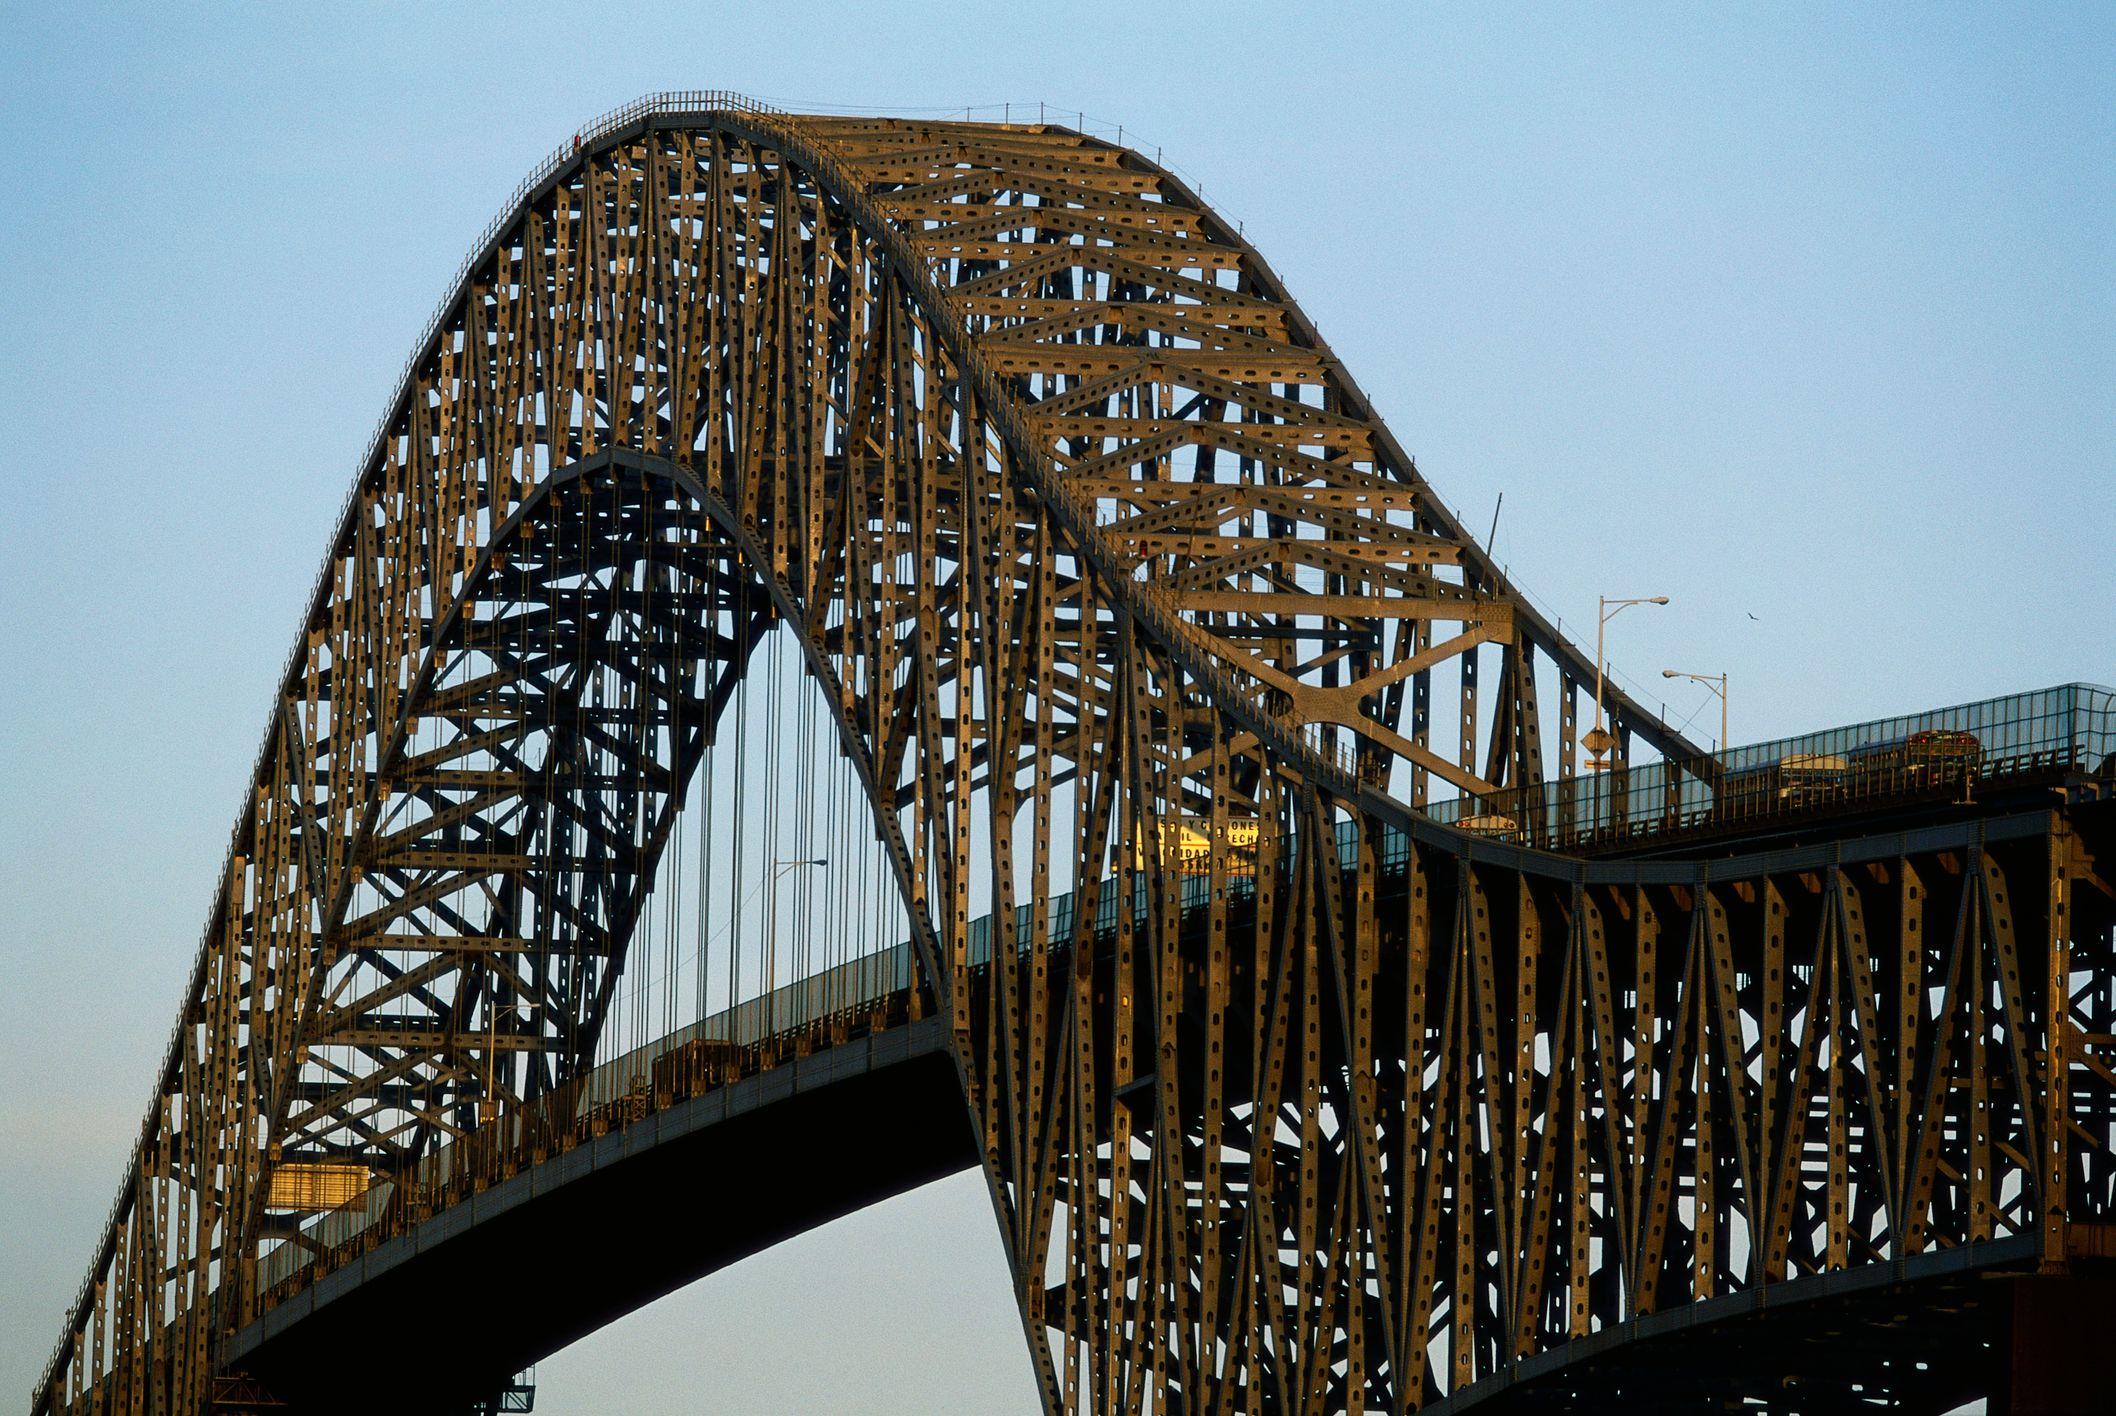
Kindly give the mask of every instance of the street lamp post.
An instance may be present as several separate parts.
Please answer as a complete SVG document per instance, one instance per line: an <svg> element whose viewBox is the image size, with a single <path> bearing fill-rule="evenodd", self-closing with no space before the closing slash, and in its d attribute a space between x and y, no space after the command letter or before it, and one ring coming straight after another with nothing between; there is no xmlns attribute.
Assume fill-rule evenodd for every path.
<svg viewBox="0 0 2116 1416"><path fill-rule="evenodd" d="M1680 678L1700 683L1712 690L1718 697L1721 703L1721 732L1719 738L1719 753L1724 754L1731 744L1728 735L1728 674L1710 675L1663 669L1664 678Z"/></svg>
<svg viewBox="0 0 2116 1416"><path fill-rule="evenodd" d="M496 1028L499 1006L489 998L486 1003L487 1028L486 1069L483 1090L475 1108L478 1125L487 1125L498 1118L500 1106L495 1088L496 1074ZM505 1005L511 1021L533 1023L537 1005L532 1002L522 1001Z"/></svg>
<svg viewBox="0 0 2116 1416"><path fill-rule="evenodd" d="M1634 605L1645 604L1664 606L1671 602L1667 596L1616 598L1600 597L1597 639L1595 704L1595 724L1581 742L1590 755L1585 767L1592 772L1605 769L1608 751L1614 745L1614 738L1605 727L1604 698L1606 671L1605 639L1607 623L1624 609Z"/></svg>
<svg viewBox="0 0 2116 1416"><path fill-rule="evenodd" d="M790 871L803 868L818 868L828 866L827 858L791 858L774 861L772 871L767 883L767 911L765 945L765 1027L767 1032L772 1029L776 986L776 894L778 881Z"/></svg>

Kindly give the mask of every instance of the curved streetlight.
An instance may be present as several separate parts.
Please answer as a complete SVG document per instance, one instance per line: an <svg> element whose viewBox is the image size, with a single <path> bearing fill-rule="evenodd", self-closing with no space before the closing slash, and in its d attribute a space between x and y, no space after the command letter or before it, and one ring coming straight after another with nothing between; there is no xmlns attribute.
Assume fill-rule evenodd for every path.
<svg viewBox="0 0 2116 1416"><path fill-rule="evenodd" d="M1606 673L1605 635L1607 623L1624 609L1634 605L1647 604L1665 606L1671 602L1667 595L1648 597L1614 598L1599 596L1599 613L1597 633L1595 720L1593 728L1582 738L1582 744L1590 755L1585 767L1591 771L1605 770L1608 750L1614 745L1614 737L1606 730L1603 704Z"/></svg>
<svg viewBox="0 0 2116 1416"><path fill-rule="evenodd" d="M1664 678L1690 680L1704 685L1713 691L1720 699L1722 711L1721 730L1718 747L1720 753L1724 754L1729 750L1730 742L1728 734L1728 674L1710 675L1663 669Z"/></svg>
<svg viewBox="0 0 2116 1416"><path fill-rule="evenodd" d="M776 909L776 886L780 879L790 871L806 867L817 868L828 866L827 858L791 858L774 861L767 891L767 916L766 927L768 939L775 930Z"/></svg>
<svg viewBox="0 0 2116 1416"><path fill-rule="evenodd" d="M828 866L828 858L789 858L775 860L766 885L767 903L764 943L765 954L764 965L765 982L764 1007L765 1028L768 1032L774 1024L776 1009L776 896L778 882L788 872L803 868L819 868Z"/></svg>

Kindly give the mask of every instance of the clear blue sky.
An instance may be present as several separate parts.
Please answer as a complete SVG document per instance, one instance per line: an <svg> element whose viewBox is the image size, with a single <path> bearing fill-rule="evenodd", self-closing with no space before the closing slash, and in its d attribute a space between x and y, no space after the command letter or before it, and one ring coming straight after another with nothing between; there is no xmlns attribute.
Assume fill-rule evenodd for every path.
<svg viewBox="0 0 2116 1416"><path fill-rule="evenodd" d="M2116 680L2116 9L2105 6L1332 7L1324 20L1283 5L904 5L155 7L131 13L7 0L0 23L0 390L0 1162L0 1400L19 1400L55 1337L143 1111L284 654L356 460L411 342L475 235L531 164L595 114L655 88L734 87L785 106L1049 103L1139 134L1243 222L1447 498L1480 530L1504 490L1497 555L1569 624L1589 619L1596 593L1673 595L1672 607L1623 619L1611 655L1658 688L1660 667L1731 672L1738 741L2078 678ZM1027 1410L1031 1391L982 1193L962 1181L855 1218L709 1280L545 1363L541 1411ZM1687 686L1667 693L1678 722L1701 703Z"/></svg>

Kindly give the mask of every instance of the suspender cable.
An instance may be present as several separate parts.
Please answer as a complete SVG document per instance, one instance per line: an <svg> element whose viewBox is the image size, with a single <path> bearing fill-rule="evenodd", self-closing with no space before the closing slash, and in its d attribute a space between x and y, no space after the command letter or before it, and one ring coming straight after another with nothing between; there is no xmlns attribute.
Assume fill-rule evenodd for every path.
<svg viewBox="0 0 2116 1416"><path fill-rule="evenodd" d="M700 692L703 714L700 728L704 741L696 787L704 817L699 839L696 966L697 1019L702 1022L709 1014L707 943L713 894L712 841L713 836L715 747L719 725L711 704L717 675L721 612L719 599L720 561L717 553L706 556L704 600L708 626L700 661Z"/></svg>

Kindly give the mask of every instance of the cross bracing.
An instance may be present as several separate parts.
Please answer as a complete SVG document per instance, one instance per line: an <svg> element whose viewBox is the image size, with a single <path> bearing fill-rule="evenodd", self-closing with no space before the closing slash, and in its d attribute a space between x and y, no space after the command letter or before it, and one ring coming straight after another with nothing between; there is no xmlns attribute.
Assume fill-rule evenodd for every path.
<svg viewBox="0 0 2116 1416"><path fill-rule="evenodd" d="M1434 823L1531 796L1573 830L1580 717L1596 672L1467 537L1255 252L1170 175L1132 153L1057 127L784 116L717 94L629 109L539 176L478 251L411 368L348 504L284 682L132 1173L38 1399L40 1409L195 1409L256 1384L225 1355L315 1267L302 1187L407 1192L447 1154L525 1165L575 1132L581 1091L650 989L657 894L704 761L723 761L765 645L791 644L863 818L868 851L917 966L901 1013L941 1017L1049 1408L1387 1410L1461 1398L1531 1356L1676 1306L1943 1248L2025 1236L2060 1263L2069 1222L2108 1210L2107 891L2092 809L1814 859L1588 865ZM1669 799L1725 791L1726 776L1620 692L1608 693L1617 780L1655 754ZM841 996L688 1073L716 1086L847 1010ZM721 997L777 996L776 962ZM2045 763L2069 793L2099 762Z"/></svg>

